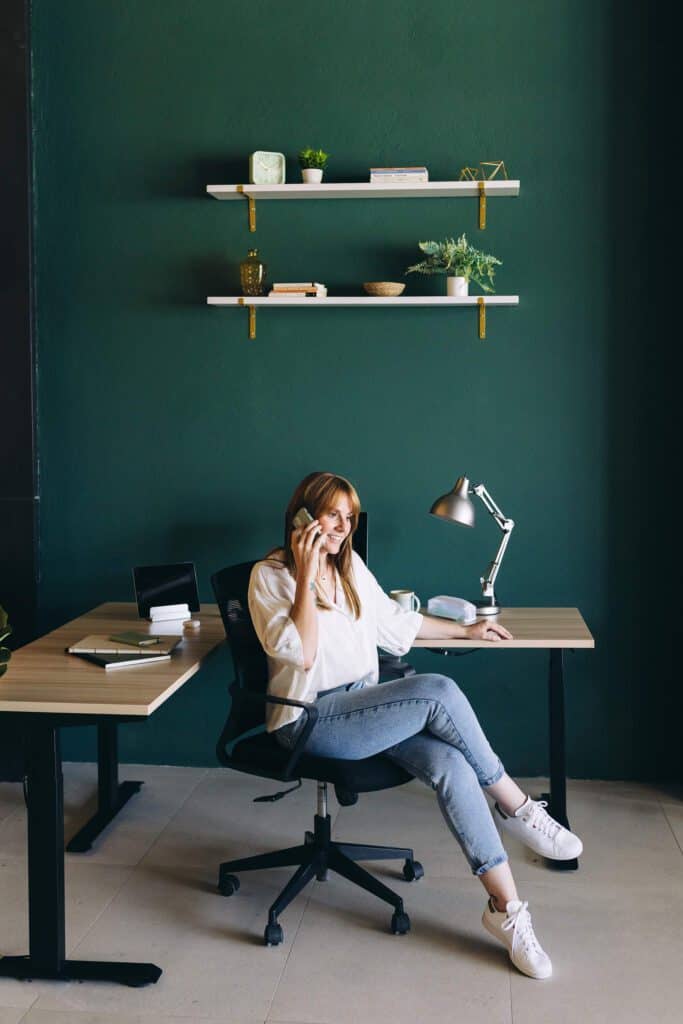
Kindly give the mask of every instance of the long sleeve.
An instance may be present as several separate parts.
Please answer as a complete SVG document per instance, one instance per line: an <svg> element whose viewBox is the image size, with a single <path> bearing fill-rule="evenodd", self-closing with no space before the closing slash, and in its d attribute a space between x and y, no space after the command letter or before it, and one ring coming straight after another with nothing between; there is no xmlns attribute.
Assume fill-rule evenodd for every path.
<svg viewBox="0 0 683 1024"><path fill-rule="evenodd" d="M250 580L248 601L249 609L256 633L263 648L268 657L304 672L304 658L302 642L296 626L290 616L294 596L289 593L290 587L286 569L278 570L277 576L283 575L279 586L273 586L273 573L264 572L263 563L258 563L253 569Z"/></svg>

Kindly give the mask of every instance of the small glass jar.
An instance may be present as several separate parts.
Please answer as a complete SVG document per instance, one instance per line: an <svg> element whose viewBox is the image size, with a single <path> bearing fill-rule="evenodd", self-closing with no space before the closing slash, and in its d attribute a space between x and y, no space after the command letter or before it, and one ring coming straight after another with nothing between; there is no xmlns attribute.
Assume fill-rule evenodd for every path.
<svg viewBox="0 0 683 1024"><path fill-rule="evenodd" d="M249 249L247 258L240 263L240 277L242 292L244 296L256 296L263 295L265 290L266 272L266 266L259 258L257 249Z"/></svg>

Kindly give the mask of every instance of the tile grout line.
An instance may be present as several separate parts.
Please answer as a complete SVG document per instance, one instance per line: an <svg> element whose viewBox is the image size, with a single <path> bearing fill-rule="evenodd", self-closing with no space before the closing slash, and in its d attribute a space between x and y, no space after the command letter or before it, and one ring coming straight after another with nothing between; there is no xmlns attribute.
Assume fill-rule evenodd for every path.
<svg viewBox="0 0 683 1024"><path fill-rule="evenodd" d="M174 813L170 816L167 822L149 845L134 866L139 867L143 861L150 853L169 827L184 808L187 803L194 794L199 785L206 779L210 769L206 766L203 773Z"/></svg>
<svg viewBox="0 0 683 1024"><path fill-rule="evenodd" d="M265 1020L263 1024L269 1024L270 1012L278 991L281 982L293 952L294 946L300 931L313 894L313 887L311 886L303 908L300 920L290 945L290 950L284 962L275 984ZM335 826L341 811L341 807L338 807L333 821L331 821L330 830L332 832ZM277 1023L282 1024L282 1022Z"/></svg>
<svg viewBox="0 0 683 1024"><path fill-rule="evenodd" d="M71 955L75 954L82 943L88 936L105 912L122 891L125 886L129 883L134 873L159 837L159 835L145 851L137 862L132 865L99 865L105 868L118 867L124 868L128 867L128 871L119 886L88 928L82 935L71 951ZM178 813L186 801L194 792L196 785L191 791L178 809ZM197 786L203 780L207 773L208 769L205 769L204 773L197 782ZM161 833L169 826L171 818Z"/></svg>
<svg viewBox="0 0 683 1024"><path fill-rule="evenodd" d="M27 1006L25 1013L19 1018L18 1024L22 1024L22 1022L26 1021L29 1014L36 1005L40 997L38 994L28 1008Z"/></svg>
<svg viewBox="0 0 683 1024"><path fill-rule="evenodd" d="M197 787L206 777L209 771L209 767L204 767L203 773L199 778L186 797L169 819L160 832L150 843L144 850L136 861L131 865L121 865L113 864L100 866L118 867L117 866L125 867L128 866L134 869L138 867L177 815L182 810L186 803L194 793ZM81 764L92 764L97 771L97 762L75 762ZM161 766L151 765L149 767L189 767L193 766ZM145 769L146 765L133 764L134 769L139 767ZM106 828L110 828L113 822L109 822ZM97 799L97 788L95 788L95 799ZM144 780L146 785L150 780Z"/></svg>
<svg viewBox="0 0 683 1024"><path fill-rule="evenodd" d="M668 826L679 849L679 850L683 856L683 849L680 843L667 814L664 806L661 800L658 800L659 806L663 813Z"/></svg>
<svg viewBox="0 0 683 1024"><path fill-rule="evenodd" d="M270 1012L279 988L293 952L295 943L301 930L306 913L313 895L313 887L311 886L306 897L306 901L301 914L287 957L273 989L266 1016L262 1024L269 1024L270 1018ZM340 816L342 808L338 806L334 818L330 823L330 832L334 831ZM280 1020L273 1020L277 1024L288 1024Z"/></svg>
<svg viewBox="0 0 683 1024"><path fill-rule="evenodd" d="M313 889L311 886L302 911L301 916L290 945L290 949L279 973L274 986L272 996L270 1000L264 1024L268 1024L268 1019L281 982L286 969L293 952L294 946L300 931L303 924L304 918L312 897Z"/></svg>

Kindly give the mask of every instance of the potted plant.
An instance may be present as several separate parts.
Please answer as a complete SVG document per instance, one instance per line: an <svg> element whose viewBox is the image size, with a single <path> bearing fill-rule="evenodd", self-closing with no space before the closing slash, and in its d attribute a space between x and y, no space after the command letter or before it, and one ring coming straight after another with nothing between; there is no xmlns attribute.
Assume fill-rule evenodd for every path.
<svg viewBox="0 0 683 1024"><path fill-rule="evenodd" d="M493 286L495 267L503 263L492 255L483 253L469 244L464 233L458 239L448 238L438 242L428 241L417 243L427 258L407 268L406 273L418 273L428 275L440 274L447 276L447 295L452 296L467 296L470 281L480 286L484 292L491 293L495 290Z"/></svg>
<svg viewBox="0 0 683 1024"><path fill-rule="evenodd" d="M305 183L320 183L322 179L324 169L330 156L322 150L316 150L308 147L301 150L298 155L299 162L302 172L302 178Z"/></svg>

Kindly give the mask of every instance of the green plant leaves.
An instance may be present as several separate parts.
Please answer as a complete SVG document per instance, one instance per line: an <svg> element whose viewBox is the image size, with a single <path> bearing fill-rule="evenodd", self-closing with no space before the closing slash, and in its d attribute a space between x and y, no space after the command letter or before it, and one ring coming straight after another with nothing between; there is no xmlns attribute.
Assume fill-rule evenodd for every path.
<svg viewBox="0 0 683 1024"><path fill-rule="evenodd" d="M324 169L329 158L329 154L320 149L318 150L307 147L299 152L298 157L301 168L315 168Z"/></svg>
<svg viewBox="0 0 683 1024"><path fill-rule="evenodd" d="M469 244L464 233L456 240L452 237L439 241L424 241L418 243L420 250L426 255L426 259L407 268L404 274L415 273L427 275L443 274L465 277L468 282L472 281L486 292L494 292L493 286L496 266L501 266L502 262L492 255L481 252Z"/></svg>

